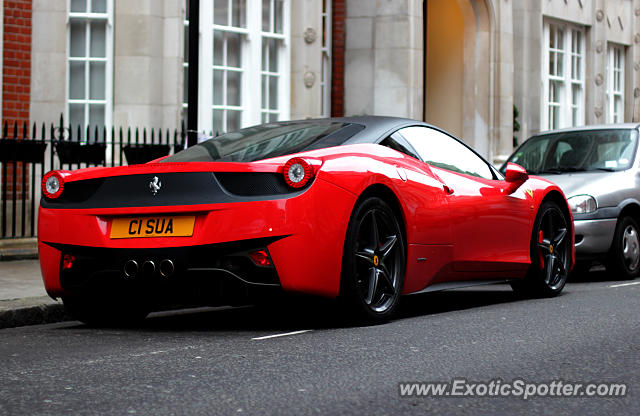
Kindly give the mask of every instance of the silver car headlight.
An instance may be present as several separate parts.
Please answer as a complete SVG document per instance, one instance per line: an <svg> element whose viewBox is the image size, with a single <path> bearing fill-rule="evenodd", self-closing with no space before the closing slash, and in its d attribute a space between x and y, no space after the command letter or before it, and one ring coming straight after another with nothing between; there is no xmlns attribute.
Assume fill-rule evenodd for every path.
<svg viewBox="0 0 640 416"><path fill-rule="evenodd" d="M597 209L597 203L595 198L589 195L576 195L576 196L569 197L567 201L571 210L575 214L583 214L595 212Z"/></svg>

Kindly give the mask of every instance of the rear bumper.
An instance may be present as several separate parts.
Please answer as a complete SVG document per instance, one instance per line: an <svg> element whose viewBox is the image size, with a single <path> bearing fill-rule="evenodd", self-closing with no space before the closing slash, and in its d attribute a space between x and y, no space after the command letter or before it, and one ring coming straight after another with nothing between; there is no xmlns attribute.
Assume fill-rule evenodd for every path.
<svg viewBox="0 0 640 416"><path fill-rule="evenodd" d="M105 292L109 292L113 281L113 291L121 290L124 262L132 258L140 264L148 260L159 262L166 258L175 259L176 269L173 282L189 285L190 276L236 281L252 286L264 284L279 286L284 290L333 297L338 295L343 245L350 213L356 198L353 194L318 178L312 186L303 194L287 199L220 204L160 207L92 209L54 209L40 208L38 228L39 249L44 285L50 296L59 297L101 280L100 286ZM110 239L111 221L119 216L192 215L196 217L193 235L189 237L161 237L118 239ZM274 273L259 273L250 268L240 272L232 270L223 262L231 256L262 246L267 249L274 265ZM83 259L85 270L80 269L70 280L63 274L61 264L64 254L71 254Z"/></svg>
<svg viewBox="0 0 640 416"><path fill-rule="evenodd" d="M586 258L599 256L608 252L611 246L614 236L617 218L611 218L609 219L581 220L574 220L576 244L575 244L577 257L581 257Z"/></svg>
<svg viewBox="0 0 640 416"><path fill-rule="evenodd" d="M127 249L74 246L55 244L51 247L60 252L62 258L73 256L72 267L61 267L59 274L59 283L64 292L69 295L136 293L140 299L151 304L201 304L212 305L241 303L248 298L279 292L281 288L275 267L255 264L247 254L257 250L264 250L275 239L259 239L230 243L184 247Z"/></svg>

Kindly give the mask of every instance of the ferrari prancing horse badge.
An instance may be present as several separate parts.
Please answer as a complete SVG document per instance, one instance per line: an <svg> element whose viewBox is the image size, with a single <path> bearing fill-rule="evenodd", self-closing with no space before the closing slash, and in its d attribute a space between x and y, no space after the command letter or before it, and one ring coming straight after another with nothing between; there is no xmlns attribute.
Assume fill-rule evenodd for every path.
<svg viewBox="0 0 640 416"><path fill-rule="evenodd" d="M158 177L156 176L154 176L152 180L149 184L149 188L150 188L153 195L156 195L160 189L162 185L162 184Z"/></svg>

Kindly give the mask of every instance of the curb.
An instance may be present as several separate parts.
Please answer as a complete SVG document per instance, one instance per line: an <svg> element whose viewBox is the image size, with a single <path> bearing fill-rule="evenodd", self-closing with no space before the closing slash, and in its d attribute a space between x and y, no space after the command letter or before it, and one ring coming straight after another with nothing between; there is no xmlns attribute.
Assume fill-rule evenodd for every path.
<svg viewBox="0 0 640 416"><path fill-rule="evenodd" d="M0 249L0 261L26 260L38 260L38 253L31 249Z"/></svg>
<svg viewBox="0 0 640 416"><path fill-rule="evenodd" d="M0 239L0 261L23 260L38 259L38 253L37 240L34 238L18 238L14 239L10 238L8 239Z"/></svg>
<svg viewBox="0 0 640 416"><path fill-rule="evenodd" d="M61 302L57 302L47 297L37 297L33 298L6 300L0 300L0 329L32 325L61 322L73 319L66 311Z"/></svg>

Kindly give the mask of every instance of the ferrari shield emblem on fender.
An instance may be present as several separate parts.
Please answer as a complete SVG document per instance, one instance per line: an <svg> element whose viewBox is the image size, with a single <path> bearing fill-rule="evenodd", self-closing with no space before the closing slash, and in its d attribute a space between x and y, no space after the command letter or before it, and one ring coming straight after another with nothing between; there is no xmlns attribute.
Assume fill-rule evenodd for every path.
<svg viewBox="0 0 640 416"><path fill-rule="evenodd" d="M161 188L162 184L158 177L156 176L155 175L149 184L149 188L150 188L153 195L156 195Z"/></svg>
<svg viewBox="0 0 640 416"><path fill-rule="evenodd" d="M532 198L533 198L533 190L529 189L526 189L526 193Z"/></svg>

